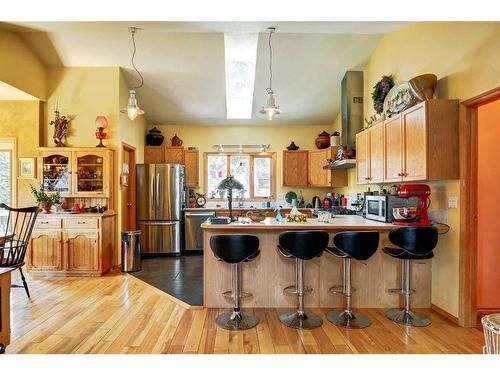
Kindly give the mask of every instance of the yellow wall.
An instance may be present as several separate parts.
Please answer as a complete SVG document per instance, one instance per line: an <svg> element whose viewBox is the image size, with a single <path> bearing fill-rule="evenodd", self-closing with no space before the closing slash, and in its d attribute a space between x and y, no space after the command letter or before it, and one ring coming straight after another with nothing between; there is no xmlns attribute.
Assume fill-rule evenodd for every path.
<svg viewBox="0 0 500 375"><path fill-rule="evenodd" d="M437 97L464 100L489 90L500 85L500 25L496 23L418 23L388 34L382 38L364 70L365 102L365 118L370 116L374 113L370 94L376 82L385 74L394 74L396 82L406 80L423 73L433 73L438 76ZM432 286L432 303L453 315L458 317L459 269L459 209L447 209L447 197L458 196L460 208L460 187L459 180L431 182L432 192L432 208L448 210L448 219L451 229L449 233L441 237L433 259ZM362 191L367 187L355 185L354 169L349 172L350 182L348 191Z"/></svg>
<svg viewBox="0 0 500 375"><path fill-rule="evenodd" d="M45 143L49 146L54 146L52 138L53 128L47 124L53 117L53 112L57 104L61 114L69 114L74 117L71 123L67 142L68 146L81 147L92 147L98 144L95 135L96 128L95 123L96 116L103 115L108 118L107 138L103 143L108 147L115 150L114 160L115 170L114 179L116 202L115 209L117 213L117 254L116 262L119 262L120 252L119 234L121 226L121 192L119 182L119 177L121 162L121 142L125 142L137 148L136 155L138 162L142 162L146 124L145 117L140 117L134 121L130 121L125 114L119 113L120 109L126 106L129 88L120 67L93 67L67 68L51 68L48 72L48 91L47 114Z"/></svg>
<svg viewBox="0 0 500 375"><path fill-rule="evenodd" d="M37 152L35 150L40 144L42 138L43 126L43 106L41 102L37 101L0 101L0 138L7 137L13 137L17 138L17 157L38 157ZM33 198L29 189L29 184L37 184L36 179L17 179L17 205L21 207L34 205L35 201Z"/></svg>
<svg viewBox="0 0 500 375"><path fill-rule="evenodd" d="M256 126L229 126L225 125L203 126L193 126L189 125L179 126L164 125L159 127L165 137L165 142L170 145L170 139L176 133L183 141L184 147L195 146L199 147L200 153L200 169L203 170L203 153L217 151L212 145L221 143L240 144L255 144L268 143L272 146L269 151L276 152L277 160L277 198L282 200L287 191L292 190L298 194L301 189L305 199L310 200L313 196L318 195L322 196L329 190L324 188L312 188L304 189L281 186L282 172L282 152L290 144L292 140L302 149L317 149L314 143L316 136L324 130L328 130L329 126L317 125L295 126L274 126L270 125ZM200 172L200 181L201 187L198 191L204 191L204 177L202 172ZM237 149L227 150L237 152ZM260 150L256 149L252 151L258 152Z"/></svg>
<svg viewBox="0 0 500 375"><path fill-rule="evenodd" d="M46 101L47 92L47 88L46 84L47 80L45 67L36 55L17 33L6 30L0 30L0 80L25 92L43 101Z"/></svg>

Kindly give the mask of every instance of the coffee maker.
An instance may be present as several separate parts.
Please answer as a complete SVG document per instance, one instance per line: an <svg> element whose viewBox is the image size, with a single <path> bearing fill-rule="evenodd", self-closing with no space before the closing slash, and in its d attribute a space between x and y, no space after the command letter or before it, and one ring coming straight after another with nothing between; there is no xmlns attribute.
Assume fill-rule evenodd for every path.
<svg viewBox="0 0 500 375"><path fill-rule="evenodd" d="M430 205L430 198L431 190L430 186L423 184L404 184L399 187L398 196L402 198L418 197L418 202L416 207L403 207L393 208L393 215L395 219L392 224L406 226L428 226L432 225L428 215L428 209Z"/></svg>

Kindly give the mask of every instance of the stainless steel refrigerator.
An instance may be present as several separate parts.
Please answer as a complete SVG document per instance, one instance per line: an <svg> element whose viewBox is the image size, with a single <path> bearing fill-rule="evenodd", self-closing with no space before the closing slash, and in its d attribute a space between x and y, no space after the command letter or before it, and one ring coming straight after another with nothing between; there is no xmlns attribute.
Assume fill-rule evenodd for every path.
<svg viewBox="0 0 500 375"><path fill-rule="evenodd" d="M137 164L137 216L140 229L142 233L142 254L147 255L159 254L174 255L179 255L181 251L182 227L182 211L184 196L184 166L177 164Z"/></svg>

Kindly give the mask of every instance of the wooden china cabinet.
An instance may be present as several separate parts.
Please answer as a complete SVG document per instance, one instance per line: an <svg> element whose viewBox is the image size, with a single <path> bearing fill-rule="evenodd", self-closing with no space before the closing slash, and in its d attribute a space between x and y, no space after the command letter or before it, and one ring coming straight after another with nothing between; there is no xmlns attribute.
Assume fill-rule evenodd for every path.
<svg viewBox="0 0 500 375"><path fill-rule="evenodd" d="M59 193L69 204L78 203L82 206L100 205L108 207L104 213L91 212L78 214L64 213L43 213L38 216L27 253L27 269L31 272L53 275L99 276L111 270L115 244L115 215L113 209L113 151L106 148L67 148L38 148L40 154L38 166L40 183L46 193Z"/></svg>

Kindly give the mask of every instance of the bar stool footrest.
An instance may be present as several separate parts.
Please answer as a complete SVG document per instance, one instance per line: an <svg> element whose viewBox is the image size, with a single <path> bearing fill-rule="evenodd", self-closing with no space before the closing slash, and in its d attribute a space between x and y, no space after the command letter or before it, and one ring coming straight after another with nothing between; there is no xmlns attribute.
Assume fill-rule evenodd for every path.
<svg viewBox="0 0 500 375"><path fill-rule="evenodd" d="M298 293L297 287L294 285L290 285L283 289L283 293L289 295L297 295ZM304 289L303 294L307 294L311 293L313 289L311 287L307 286L305 286Z"/></svg>
<svg viewBox="0 0 500 375"><path fill-rule="evenodd" d="M231 299L235 299L233 298L235 297L232 290L229 290L222 293L223 297ZM240 293L240 298L247 298L252 296L252 293L244 291L243 291L241 292Z"/></svg>
<svg viewBox="0 0 500 375"><path fill-rule="evenodd" d="M342 285L335 285L330 288L329 291L334 294L338 294L345 295L344 288L344 286ZM356 290L356 288L352 287L351 288L351 292L355 292Z"/></svg>

